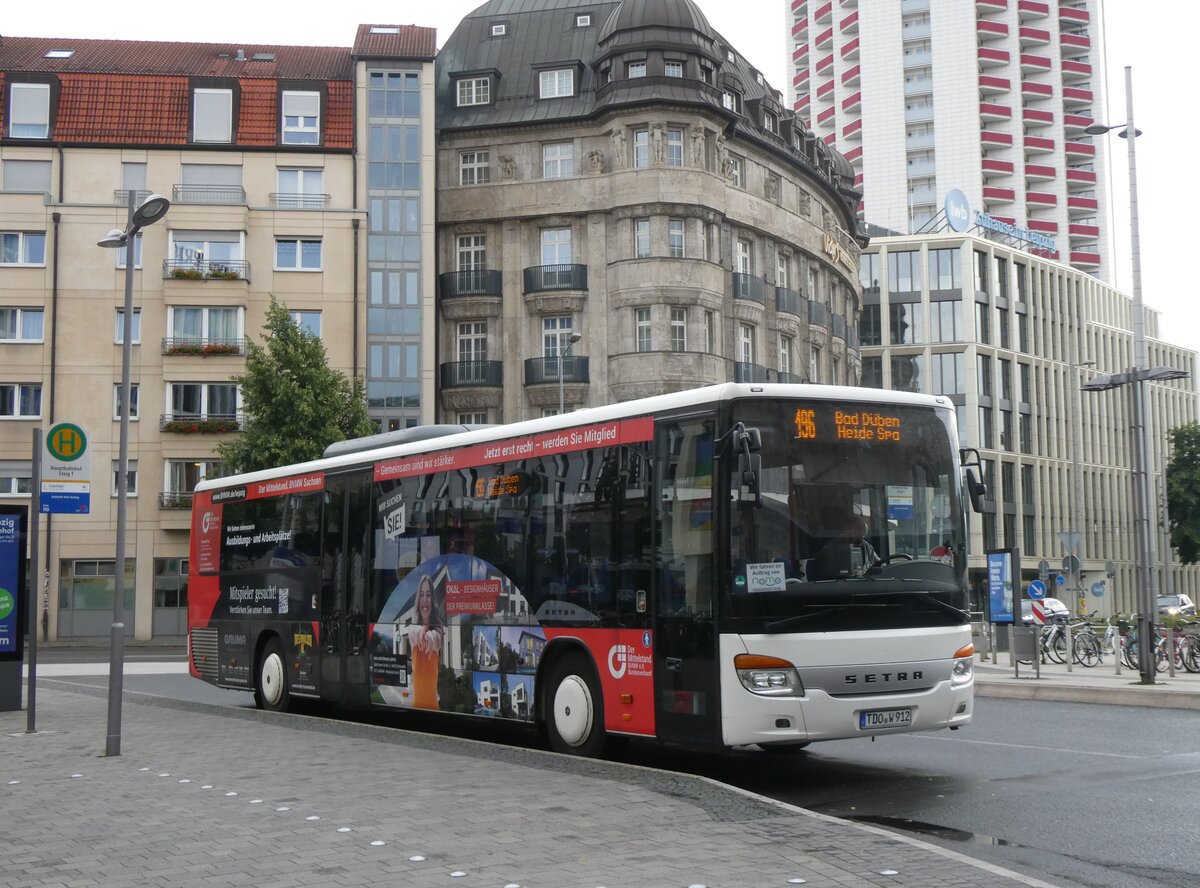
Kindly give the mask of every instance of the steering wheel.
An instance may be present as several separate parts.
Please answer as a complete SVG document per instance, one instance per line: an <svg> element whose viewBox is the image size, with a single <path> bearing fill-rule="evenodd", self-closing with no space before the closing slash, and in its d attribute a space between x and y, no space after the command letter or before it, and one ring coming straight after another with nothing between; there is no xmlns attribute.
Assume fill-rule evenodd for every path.
<svg viewBox="0 0 1200 888"><path fill-rule="evenodd" d="M913 556L907 553L898 552L877 560L874 566L880 566L885 565L896 559L908 561L913 561Z"/></svg>

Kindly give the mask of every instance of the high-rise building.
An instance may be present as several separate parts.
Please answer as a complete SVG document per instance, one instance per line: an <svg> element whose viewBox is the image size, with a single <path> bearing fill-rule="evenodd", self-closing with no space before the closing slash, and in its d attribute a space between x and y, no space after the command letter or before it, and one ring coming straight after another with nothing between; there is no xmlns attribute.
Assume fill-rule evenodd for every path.
<svg viewBox="0 0 1200 888"><path fill-rule="evenodd" d="M998 220L1055 239L1051 256L1107 281L1113 279L1103 140L1083 132L1104 109L1100 2L1088 0L785 0L785 16L793 38L790 63L793 107L817 135L842 151L854 167L866 221L897 231L916 231L939 214L948 191L960 189L970 204Z"/></svg>

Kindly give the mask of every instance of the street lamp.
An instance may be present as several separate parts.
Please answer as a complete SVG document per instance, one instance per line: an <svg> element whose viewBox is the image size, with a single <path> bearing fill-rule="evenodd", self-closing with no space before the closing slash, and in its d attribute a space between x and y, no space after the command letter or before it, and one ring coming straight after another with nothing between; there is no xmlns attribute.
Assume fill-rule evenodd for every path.
<svg viewBox="0 0 1200 888"><path fill-rule="evenodd" d="M559 357L558 362L559 402L559 408L558 412L561 417L565 410L564 403L564 384L565 362L570 353L573 346L582 339L582 334L575 332L569 336L567 347Z"/></svg>
<svg viewBox="0 0 1200 888"><path fill-rule="evenodd" d="M1128 142L1133 320L1133 367L1128 372L1095 378L1082 386L1085 391L1102 391L1129 383L1131 392L1133 481L1137 532L1139 612L1138 631L1139 668L1143 685L1155 683L1154 620L1156 613L1153 568L1155 558L1154 541L1151 531L1151 494L1148 475L1150 447L1146 390L1146 380L1165 380L1186 376L1186 372L1164 367L1148 368L1142 288L1136 169L1136 137L1142 134L1134 125L1131 66L1125 66L1127 120L1124 124L1107 125L1096 123L1084 129L1089 135L1100 135L1119 128L1119 135Z"/></svg>
<svg viewBox="0 0 1200 888"><path fill-rule="evenodd" d="M1077 372L1079 368L1095 366L1096 362L1092 360L1080 362L1076 361L1077 338L1073 335L1070 342L1071 356L1070 368L1072 377L1069 384L1071 433L1069 437L1072 468L1072 479L1069 509L1071 528L1062 540L1068 552L1072 589L1077 604L1082 596L1080 573L1081 543L1083 536L1081 528L1082 481L1079 448L1079 437L1081 433Z"/></svg>
<svg viewBox="0 0 1200 888"><path fill-rule="evenodd" d="M160 220L170 208L170 201L161 195L150 194L140 204L136 204L136 192L128 191L128 221L124 230L112 229L97 245L107 248L125 248L125 280L122 355L122 376L117 493L117 520L115 560L116 572L110 646L108 716L105 755L119 757L121 736L121 706L123 689L124 625L124 590L128 479L128 451L131 393L131 365L133 329L133 281L136 262L136 236L142 229Z"/></svg>

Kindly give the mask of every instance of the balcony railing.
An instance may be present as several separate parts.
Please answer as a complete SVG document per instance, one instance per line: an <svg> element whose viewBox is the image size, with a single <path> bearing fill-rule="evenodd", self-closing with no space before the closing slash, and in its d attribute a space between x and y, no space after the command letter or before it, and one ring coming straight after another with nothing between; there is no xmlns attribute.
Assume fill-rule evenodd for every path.
<svg viewBox="0 0 1200 888"><path fill-rule="evenodd" d="M503 382L502 361L460 361L443 363L440 367L440 380L442 389L469 387L501 387Z"/></svg>
<svg viewBox="0 0 1200 888"><path fill-rule="evenodd" d="M161 510L190 510L194 497L194 493L190 492L164 492L159 494L158 499L158 505Z"/></svg>
<svg viewBox="0 0 1200 888"><path fill-rule="evenodd" d="M114 191L114 201L117 206L128 207L129 189L119 189ZM151 192L144 190L134 190L134 202L136 206L142 202L149 196Z"/></svg>
<svg viewBox="0 0 1200 888"><path fill-rule="evenodd" d="M561 381L565 383L590 383L588 359L586 356L568 356L564 358L555 357L535 358L525 360L525 385L533 385L559 382L561 373Z"/></svg>
<svg viewBox="0 0 1200 888"><path fill-rule="evenodd" d="M162 340L162 355L191 355L204 357L218 355L245 355L245 339L208 339L181 337L167 337Z"/></svg>
<svg viewBox="0 0 1200 888"><path fill-rule="evenodd" d="M786 384L806 384L807 380L803 375L780 370L775 372L775 382Z"/></svg>
<svg viewBox="0 0 1200 888"><path fill-rule="evenodd" d="M303 209L308 210L323 209L329 205L332 197L328 194L298 193L271 193L269 196L273 206L278 209Z"/></svg>
<svg viewBox="0 0 1200 888"><path fill-rule="evenodd" d="M163 261L163 279L198 280L250 280L250 263L243 260L221 260L168 259Z"/></svg>
<svg viewBox="0 0 1200 888"><path fill-rule="evenodd" d="M439 276L440 290L442 298L451 298L461 296L502 296L502 273L498 270L482 269L443 273Z"/></svg>
<svg viewBox="0 0 1200 888"><path fill-rule="evenodd" d="M860 335L858 329L851 325L846 329L846 339L847 347L856 350L861 347Z"/></svg>
<svg viewBox="0 0 1200 888"><path fill-rule="evenodd" d="M732 291L735 298L747 299L766 304L766 285L763 280L749 273L733 272L732 277Z"/></svg>
<svg viewBox="0 0 1200 888"><path fill-rule="evenodd" d="M242 205L246 203L245 191L241 186L215 185L175 184L172 190L172 202L179 204L206 205Z"/></svg>
<svg viewBox="0 0 1200 888"><path fill-rule="evenodd" d="M785 312L801 317L806 315L803 296L796 291L786 287L776 286L775 291L775 301L776 311Z"/></svg>
<svg viewBox="0 0 1200 888"><path fill-rule="evenodd" d="M244 416L240 414L204 414L171 412L160 416L160 430L164 432L187 434L215 434L239 431L244 427Z"/></svg>
<svg viewBox="0 0 1200 888"><path fill-rule="evenodd" d="M530 267L525 268L523 272L524 294L563 290L587 290L587 266L580 264L561 264Z"/></svg>
<svg viewBox="0 0 1200 888"><path fill-rule="evenodd" d="M739 383L765 383L769 381L769 372L767 368L757 364L744 362L735 362L734 367L734 382Z"/></svg>
<svg viewBox="0 0 1200 888"><path fill-rule="evenodd" d="M840 338L845 340L847 332L847 326L845 316L835 313L832 317L832 335L836 338Z"/></svg>
<svg viewBox="0 0 1200 888"><path fill-rule="evenodd" d="M825 305L810 300L808 318L810 325L815 325L825 327L829 327L829 308Z"/></svg>

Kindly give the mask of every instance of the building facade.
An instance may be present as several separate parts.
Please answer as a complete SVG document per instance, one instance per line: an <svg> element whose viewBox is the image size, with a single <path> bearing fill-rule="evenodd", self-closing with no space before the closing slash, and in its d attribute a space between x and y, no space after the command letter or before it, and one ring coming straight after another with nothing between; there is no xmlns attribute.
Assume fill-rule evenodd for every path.
<svg viewBox="0 0 1200 888"><path fill-rule="evenodd" d="M971 519L970 574L978 608L984 599L987 549L1018 547L1026 579L1037 578L1039 561L1049 562L1051 576L1065 575L1063 532L1081 533L1082 603L1064 584L1057 595L1079 612L1128 613L1137 610L1136 532L1132 505L1131 438L1133 423L1128 388L1096 393L1079 391L1082 384L1100 375L1123 372L1133 365L1132 299L1078 269L972 233L943 233L873 237L860 262L864 297L862 331L863 385L947 395L956 404L962 445L980 449L987 493L984 513ZM1147 384L1152 448L1149 458L1156 504L1168 455L1169 429L1197 420L1196 352L1161 341L1157 311L1145 310L1149 364L1186 371L1190 378ZM1163 530L1156 520L1157 588L1197 595L1200 573L1196 566L1173 566L1168 580L1163 563Z"/></svg>
<svg viewBox="0 0 1200 888"><path fill-rule="evenodd" d="M463 20L438 54L438 206L440 419L461 422L509 422L579 408L724 381L802 380L853 383L859 378L856 192L848 163L798 124L778 91L712 28L692 0L518 2L491 0Z"/></svg>
<svg viewBox="0 0 1200 888"><path fill-rule="evenodd" d="M791 34L792 105L818 136L840 149L854 166L856 182L864 193L864 219L895 231L917 231L940 212L942 194L960 188L971 204L1001 221L1025 227L1057 240L1056 259L1109 281L1113 280L1104 138L1089 137L1083 130L1104 113L1102 5L1094 0L870 0L785 0L785 20Z"/></svg>
<svg viewBox="0 0 1200 888"><path fill-rule="evenodd" d="M50 637L108 636L117 571L114 558L125 253L96 246L108 230L126 226L128 196L160 193L173 202L167 216L140 234L134 247L134 301L126 608L129 633L139 638L184 635L190 491L215 465L215 443L242 425L240 394L230 377L242 371L247 337L259 338L271 296L288 305L298 323L322 336L331 366L366 380L372 415L381 429L433 421L435 355L420 344L433 341L435 272L433 79L434 31L425 28L363 25L352 48L225 45L2 37L0 49L0 498L30 502L32 429L67 420L83 426L90 440L92 475L89 514L44 516L42 550Z"/></svg>

